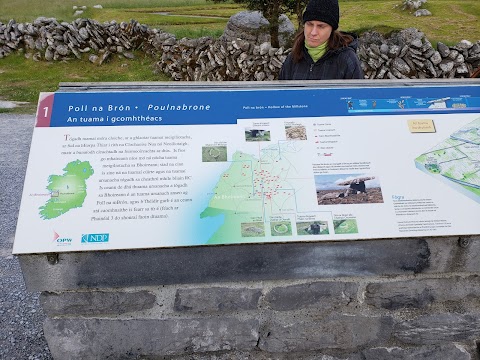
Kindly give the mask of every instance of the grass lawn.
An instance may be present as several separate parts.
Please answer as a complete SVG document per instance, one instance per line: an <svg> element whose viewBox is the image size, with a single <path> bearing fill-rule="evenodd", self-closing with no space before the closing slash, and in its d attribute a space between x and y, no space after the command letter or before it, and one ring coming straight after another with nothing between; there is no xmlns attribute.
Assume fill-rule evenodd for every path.
<svg viewBox="0 0 480 360"><path fill-rule="evenodd" d="M341 17L340 28L360 33L373 29L385 33L410 27L416 28L423 32L432 44L440 41L452 46L464 39L474 42L480 39L480 1L476 0L453 1L443 0L428 1L423 8L429 9L433 16L416 17L406 11L402 11L400 5L401 1L393 0L382 1L376 0L363 1L357 0L345 0L340 2Z"/></svg>
<svg viewBox="0 0 480 360"><path fill-rule="evenodd" d="M6 112L35 113L39 92L57 91L59 82L85 82L134 81L165 81L169 79L165 74L155 75L153 71L154 60L138 51L134 60L120 59L114 56L108 64L100 66L93 65L88 60L72 60L68 62L37 62L25 59L23 54L14 54L0 60L0 98L13 101L26 102L29 103L13 109L0 110Z"/></svg>
<svg viewBox="0 0 480 360"><path fill-rule="evenodd" d="M39 16L54 17L61 21L73 22L73 4L88 6L81 17L95 19L102 22L114 20L118 22L136 20L151 27L158 28L174 34L179 38L183 37L196 38L203 36L220 37L230 16L246 8L232 2L218 4L205 0L84 0L78 4L61 0L40 1L20 0L13 1L0 0L0 21L6 23L11 19L21 22L31 22ZM432 12L434 16L424 17L415 17L411 14L401 10L401 0L340 0L341 17L340 26L342 30L353 31L359 33L370 30L375 30L385 33L410 27L414 27L424 32L428 39L434 44L439 40L452 46L464 38L473 42L480 39L480 0L433 0L426 3L425 7ZM95 66L86 60L55 63L40 62L24 59L22 54L12 55L0 60L0 99L29 102L30 105L14 110L2 110L7 111L33 112L40 91L56 91L59 82L120 81L148 81L169 80L166 76L152 74L153 60L138 52L135 60L123 60L116 58L101 66ZM94 9L92 6L101 3L104 9ZM292 18L293 24L297 23L296 19Z"/></svg>
<svg viewBox="0 0 480 360"><path fill-rule="evenodd" d="M340 25L341 29L359 32L374 29L384 33L409 27L417 28L424 32L431 42L441 41L453 45L463 39L474 41L480 40L480 0L431 0L423 6L432 12L433 16L417 17L406 11L401 11L401 0L340 0L341 18ZM137 0L133 1L123 0L85 0L80 3L88 7L81 16L102 21L116 20L116 22L133 20L174 33L178 37L186 36L191 37L207 35L220 36L229 17L246 8L232 2L218 4L205 0ZM39 16L54 17L60 20L70 22L74 19L73 3L62 0L38 1L22 0L12 1L0 0L0 21L5 22L13 18L18 22L30 22ZM94 9L93 5L102 3L103 9ZM292 18L295 25L297 20Z"/></svg>

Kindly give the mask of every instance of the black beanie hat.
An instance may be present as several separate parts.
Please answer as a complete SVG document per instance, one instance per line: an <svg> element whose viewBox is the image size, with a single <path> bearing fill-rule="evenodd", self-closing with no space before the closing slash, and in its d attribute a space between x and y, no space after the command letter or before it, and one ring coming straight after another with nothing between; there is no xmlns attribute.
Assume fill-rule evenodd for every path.
<svg viewBox="0 0 480 360"><path fill-rule="evenodd" d="M339 17L339 7L338 0L310 0L303 15L303 23L314 20L324 22L332 26L333 30L338 29Z"/></svg>

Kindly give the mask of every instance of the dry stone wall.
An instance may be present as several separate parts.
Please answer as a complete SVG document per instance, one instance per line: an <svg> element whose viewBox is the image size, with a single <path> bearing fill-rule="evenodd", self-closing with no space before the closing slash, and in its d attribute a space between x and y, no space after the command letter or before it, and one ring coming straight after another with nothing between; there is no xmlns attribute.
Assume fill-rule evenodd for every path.
<svg viewBox="0 0 480 360"><path fill-rule="evenodd" d="M134 21L127 23L118 24L114 21L101 24L95 20L79 18L71 23L59 22L55 19L40 17L32 23L16 23L13 19L6 24L0 23L0 59L16 51L24 51L27 58L31 58L36 61L44 60L49 61L55 61L68 60L74 58L82 59L88 56L90 60L100 64L107 59L113 53L121 53L127 58L132 56L127 51L140 48L144 45L154 31L146 26Z"/></svg>
<svg viewBox="0 0 480 360"><path fill-rule="evenodd" d="M40 17L32 23L18 23L11 19L7 24L0 23L0 59L16 51L24 51L26 57L34 60L59 61L75 58L88 60L96 64L101 64L115 54L128 59L134 57L132 50L141 50L158 58L156 71L167 73L173 80L192 81L204 80L217 81L268 81L276 79L282 64L291 48L273 48L269 42L255 43L240 39L226 40L217 40L207 37L196 39L176 39L174 35L146 26L135 21L118 23L114 21L102 23L89 19L77 19L71 23L59 22L55 19ZM473 43L464 39L454 46L448 46L440 42L435 49L422 32L411 28L399 32L387 38L376 32L365 33L361 38L358 53L366 78L372 79L439 78L454 78L469 77L480 65L480 41Z"/></svg>
<svg viewBox="0 0 480 360"><path fill-rule="evenodd" d="M102 23L89 19L78 19L70 23L59 22L55 19L41 17L30 23L18 23L11 19L7 24L0 23L0 59L16 51L24 51L26 57L35 60L55 61L75 58L82 59L87 57L92 63L101 64L114 54L133 59L132 49L140 49L159 58L156 69L167 74L174 80L191 81L205 80L218 81L239 80L252 81L275 80L283 62L290 51L289 47L273 48L268 41L260 44L240 39L227 40L217 40L207 37L196 39L176 39L174 35L141 24L135 21L118 23L114 21ZM366 33L361 37L358 52L366 78L370 79L443 78L469 77L480 65L480 41L473 43L467 40L463 40L453 47L439 42L435 49L422 32L415 29L406 29L386 38L375 32Z"/></svg>
<svg viewBox="0 0 480 360"><path fill-rule="evenodd" d="M394 79L417 78L421 79L432 78L442 78L469 77L480 64L480 41L474 44L466 40L460 41L457 45L450 47L440 42L435 49L423 33L413 28L409 28L394 34L387 39L375 32L363 34L358 52L366 77L372 79Z"/></svg>
<svg viewBox="0 0 480 360"><path fill-rule="evenodd" d="M161 60L157 62L158 69L169 75L175 80L192 81L233 81L237 80L244 81L252 81L275 80L284 61L290 50L281 48L272 48L268 41L259 45L250 43L241 39L237 39L230 42L216 41L210 38L202 38L196 40L182 39L172 45L154 41L155 49L161 54Z"/></svg>

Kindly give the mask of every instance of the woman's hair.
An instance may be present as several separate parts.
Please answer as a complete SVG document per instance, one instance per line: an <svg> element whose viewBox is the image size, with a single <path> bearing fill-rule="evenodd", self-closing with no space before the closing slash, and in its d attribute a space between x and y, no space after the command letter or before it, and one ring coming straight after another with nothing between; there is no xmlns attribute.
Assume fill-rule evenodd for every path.
<svg viewBox="0 0 480 360"><path fill-rule="evenodd" d="M331 32L331 34L328 40L328 49L336 49L348 46L354 39L352 36L341 32L337 30ZM294 43L292 49L292 57L294 62L296 63L300 62L304 55L304 51L303 50L305 41L305 37L304 32L302 27L297 33L294 39Z"/></svg>

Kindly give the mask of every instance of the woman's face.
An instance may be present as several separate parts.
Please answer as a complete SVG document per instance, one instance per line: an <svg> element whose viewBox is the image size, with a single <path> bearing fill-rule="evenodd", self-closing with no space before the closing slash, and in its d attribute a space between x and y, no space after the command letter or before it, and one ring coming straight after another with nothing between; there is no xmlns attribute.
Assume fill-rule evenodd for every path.
<svg viewBox="0 0 480 360"><path fill-rule="evenodd" d="M332 26L326 23L316 20L313 20L305 22L304 27L304 33L307 45L310 47L316 47L326 42L329 38L332 32Z"/></svg>

